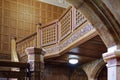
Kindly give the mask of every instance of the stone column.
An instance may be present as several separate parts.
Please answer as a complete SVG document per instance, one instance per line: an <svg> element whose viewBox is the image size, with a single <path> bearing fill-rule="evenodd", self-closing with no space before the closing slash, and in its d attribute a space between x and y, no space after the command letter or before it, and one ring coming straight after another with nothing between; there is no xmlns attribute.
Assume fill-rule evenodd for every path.
<svg viewBox="0 0 120 80"><path fill-rule="evenodd" d="M106 64L108 71L107 72L108 76L108 80L120 80L120 49L116 48L118 47L116 46L109 48L107 53L104 53L103 56L105 62L107 62L107 66Z"/></svg>
<svg viewBox="0 0 120 80"><path fill-rule="evenodd" d="M28 64L29 62L31 67L30 68L31 74L32 72L31 76L31 80L44 80L44 53L45 53L42 49L33 47L28 47L30 48L26 48L26 50L25 50L28 55Z"/></svg>
<svg viewBox="0 0 120 80"><path fill-rule="evenodd" d="M11 61L18 62L19 62L19 61L16 50L16 37L12 37L11 40Z"/></svg>

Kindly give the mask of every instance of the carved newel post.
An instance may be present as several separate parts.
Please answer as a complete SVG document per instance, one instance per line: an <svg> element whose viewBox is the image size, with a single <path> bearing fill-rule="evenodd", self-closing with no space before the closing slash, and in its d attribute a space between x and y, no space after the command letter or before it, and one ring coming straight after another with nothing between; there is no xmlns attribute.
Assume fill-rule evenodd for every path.
<svg viewBox="0 0 120 80"><path fill-rule="evenodd" d="M105 62L107 62L107 66L106 64L108 71L108 80L120 80L120 49L117 49L117 46L115 46L110 48L109 48L107 53L104 53L103 56Z"/></svg>
<svg viewBox="0 0 120 80"><path fill-rule="evenodd" d="M31 79L32 78L31 80L44 80L44 53L46 52L42 50L44 49L32 47L28 47L30 48L26 48L26 50L25 50L28 55L28 63L30 63Z"/></svg>
<svg viewBox="0 0 120 80"><path fill-rule="evenodd" d="M11 60L15 62L19 62L16 50L16 37L12 37L11 40Z"/></svg>

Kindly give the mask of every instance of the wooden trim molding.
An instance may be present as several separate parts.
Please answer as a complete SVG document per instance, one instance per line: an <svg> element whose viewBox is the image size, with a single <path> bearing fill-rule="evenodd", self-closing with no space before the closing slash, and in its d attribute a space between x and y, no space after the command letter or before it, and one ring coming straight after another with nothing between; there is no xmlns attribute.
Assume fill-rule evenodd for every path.
<svg viewBox="0 0 120 80"><path fill-rule="evenodd" d="M118 47L116 46L114 46L110 48L109 47L108 52L104 53L103 56L104 61L107 62L112 59L116 59L120 58L120 50L116 48Z"/></svg>
<svg viewBox="0 0 120 80"><path fill-rule="evenodd" d="M31 34L28 36L16 42L16 44L18 44L32 37L33 36L37 35L37 32L36 32L32 34Z"/></svg>

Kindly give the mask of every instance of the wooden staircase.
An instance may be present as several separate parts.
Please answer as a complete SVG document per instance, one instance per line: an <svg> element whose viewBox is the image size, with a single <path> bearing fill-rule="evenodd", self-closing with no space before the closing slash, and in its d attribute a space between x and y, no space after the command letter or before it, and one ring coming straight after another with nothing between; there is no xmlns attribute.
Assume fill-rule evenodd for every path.
<svg viewBox="0 0 120 80"><path fill-rule="evenodd" d="M16 47L17 45L17 51L21 56L23 52L24 54L27 47L31 47L44 48L46 51L45 58L48 58L56 56L61 56L59 55L63 54L68 51L74 47L79 45L92 38L99 34L97 32L93 27L92 24L88 21L82 13L75 8L73 7L69 7L60 17L60 18L51 22L41 26L41 25L38 24L37 27L37 32L34 33L18 41L17 42ZM27 57L24 56L24 59L28 58Z"/></svg>
<svg viewBox="0 0 120 80"><path fill-rule="evenodd" d="M38 54L39 51L40 55L43 53L38 49L36 53L35 49L36 51L36 48L44 48L46 52L47 53L43 56L46 58L57 56L59 56L74 47L81 44L86 41L94 37L98 34L94 28L93 28L92 24L90 24L89 20L88 22L84 15L73 7L69 7L62 16L58 19L42 26L38 25L37 26L37 32L36 32L32 34L27 37L24 38L19 41L17 41L15 45L13 45L12 49L16 50L12 52L12 55L16 55L17 52L21 57L21 61L26 63L16 62L12 62L2 61L0 62L0 66L7 67L15 67L19 68L19 71L1 71L0 74L1 77L5 77L10 78L10 77L17 78L21 80L30 80L30 65L32 65L26 62L28 62L28 55L25 55L25 49L29 47L35 47L32 49L28 50L30 57L29 55L29 59L31 59L31 54L40 56ZM32 66L36 67L35 68L34 70L39 70L42 75L44 71L42 70L41 71L38 69L37 68L41 67L40 69L43 69L44 62L40 61L39 60L40 65L36 64L39 63L35 61L39 59L36 59L39 57L35 56L33 57L38 57L36 58L32 58L34 59ZM31 80L39 80L38 72L36 73L34 73L34 79ZM15 56L12 58L16 58ZM31 52L32 50L32 54ZM36 76L37 74L37 78Z"/></svg>

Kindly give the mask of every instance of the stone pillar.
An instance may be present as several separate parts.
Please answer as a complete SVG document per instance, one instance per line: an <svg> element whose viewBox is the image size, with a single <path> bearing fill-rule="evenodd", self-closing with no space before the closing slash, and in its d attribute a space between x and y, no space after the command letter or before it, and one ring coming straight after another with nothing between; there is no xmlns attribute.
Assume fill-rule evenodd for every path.
<svg viewBox="0 0 120 80"><path fill-rule="evenodd" d="M31 77L32 79L30 80L44 80L44 53L45 53L42 49L33 47L28 47L30 48L26 48L26 50L25 50L28 55L28 64L29 62L31 67L30 68L31 74L32 72Z"/></svg>
<svg viewBox="0 0 120 80"><path fill-rule="evenodd" d="M19 61L16 50L16 37L12 37L11 40L11 61L18 62L19 62Z"/></svg>
<svg viewBox="0 0 120 80"><path fill-rule="evenodd" d="M103 56L105 62L107 62L107 66L106 64L107 68L108 72L107 71L108 76L108 80L120 80L120 49L117 49L117 46L116 46L109 48L107 53L104 53Z"/></svg>

